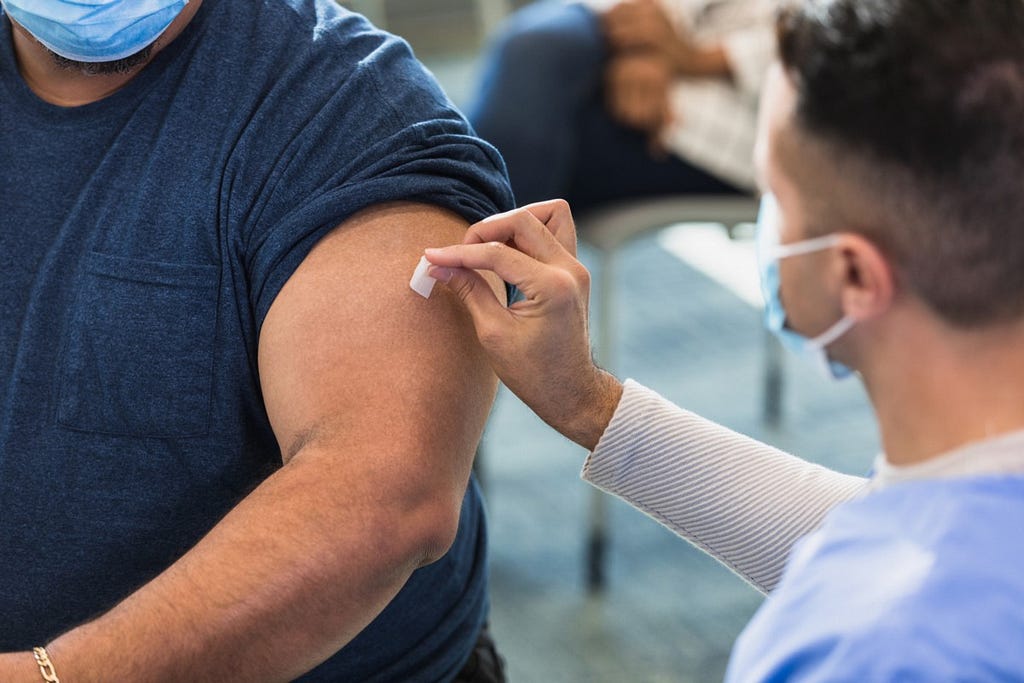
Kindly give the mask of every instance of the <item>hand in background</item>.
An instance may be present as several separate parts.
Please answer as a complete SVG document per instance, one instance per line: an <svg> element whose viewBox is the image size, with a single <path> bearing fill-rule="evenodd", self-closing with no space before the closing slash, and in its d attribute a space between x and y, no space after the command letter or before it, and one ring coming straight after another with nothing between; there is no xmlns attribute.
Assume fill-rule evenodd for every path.
<svg viewBox="0 0 1024 683"><path fill-rule="evenodd" d="M576 258L576 232L570 209L563 200L551 200L498 215L471 226L462 245L426 250L426 256L434 265L428 274L445 283L461 298L472 316L477 334L496 373L506 386L553 428L588 449L593 449L611 418L622 392L619 381L593 364L588 334L589 272ZM506 308L476 270L492 271L520 290L524 298Z"/></svg>
<svg viewBox="0 0 1024 683"><path fill-rule="evenodd" d="M622 124L646 133L655 138L670 121L672 116L669 97L670 88L672 84L672 71L670 65L660 56L654 53L632 53L611 58L606 70L605 93L608 110L612 117Z"/></svg>
<svg viewBox="0 0 1024 683"><path fill-rule="evenodd" d="M675 25L657 0L621 0L601 14L602 26L609 45L613 60L626 55L640 53L652 56L660 56L669 67L672 75L696 77L730 78L733 71L722 43L702 44L694 40L688 32Z"/></svg>
<svg viewBox="0 0 1024 683"><path fill-rule="evenodd" d="M656 0L622 0L605 11L601 16L603 29L613 52L650 51L663 53L680 38L670 19L662 7Z"/></svg>

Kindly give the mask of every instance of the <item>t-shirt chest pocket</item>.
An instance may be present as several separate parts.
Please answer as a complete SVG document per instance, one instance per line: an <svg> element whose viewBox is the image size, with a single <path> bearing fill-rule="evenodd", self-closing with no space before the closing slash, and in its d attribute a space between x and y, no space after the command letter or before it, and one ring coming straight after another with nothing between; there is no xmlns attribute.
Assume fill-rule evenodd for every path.
<svg viewBox="0 0 1024 683"><path fill-rule="evenodd" d="M213 349L216 326L219 267L207 265L161 263L92 253L86 255L83 275L73 308L64 348L57 416L58 424L75 430L140 437L181 437L205 435L209 431Z"/></svg>

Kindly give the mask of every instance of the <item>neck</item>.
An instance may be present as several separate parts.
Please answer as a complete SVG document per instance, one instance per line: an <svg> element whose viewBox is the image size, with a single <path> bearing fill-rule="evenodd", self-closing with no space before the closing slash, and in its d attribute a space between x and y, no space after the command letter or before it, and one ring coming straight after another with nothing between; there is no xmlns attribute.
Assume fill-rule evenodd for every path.
<svg viewBox="0 0 1024 683"><path fill-rule="evenodd" d="M955 330L933 320L932 324L908 325L881 338L873 360L866 361L862 374L878 418L886 458L892 465L910 465L927 461L964 445L1024 429L1024 353L1024 323L972 331Z"/></svg>
<svg viewBox="0 0 1024 683"><path fill-rule="evenodd" d="M186 27L202 4L202 0L191 0L168 28L154 43L148 60L126 73L108 74L88 74L78 70L59 65L48 50L23 28L11 21L15 55L21 75L31 90L41 99L49 103L66 107L82 106L104 99L124 87L140 73L162 49L166 48Z"/></svg>

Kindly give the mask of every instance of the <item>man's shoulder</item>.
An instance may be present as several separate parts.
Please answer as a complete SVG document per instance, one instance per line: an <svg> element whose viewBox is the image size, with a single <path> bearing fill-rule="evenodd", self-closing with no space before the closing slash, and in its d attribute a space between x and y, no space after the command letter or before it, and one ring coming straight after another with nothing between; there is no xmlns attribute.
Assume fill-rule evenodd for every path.
<svg viewBox="0 0 1024 683"><path fill-rule="evenodd" d="M360 109L371 108L375 127L381 117L393 117L399 127L441 117L458 119L441 88L414 55L407 42L372 25L365 17L344 8L332 0L215 0L203 22L201 38L193 56L206 77L193 82L200 91L235 108L250 107L254 113L245 120L247 128L294 126L315 118L331 118L348 140L359 130Z"/></svg>
<svg viewBox="0 0 1024 683"><path fill-rule="evenodd" d="M842 589L843 597L834 592L826 605L808 605L805 613L794 614L800 605L790 603L787 608L793 621L788 625L773 619L761 624L738 649L741 656L734 671L742 681L747 673L757 672L756 680L853 681L1014 680L1024 668L1024 653L1018 645L1024 637L1024 622L1016 608L1022 593L1018 590L998 589L978 592L977 574L932 581L879 609L876 595L858 595L859 585ZM897 574L902 570L896 561L889 569ZM887 578L875 572L875 577L883 584Z"/></svg>
<svg viewBox="0 0 1024 683"><path fill-rule="evenodd" d="M1018 646L1024 638L1024 618L1017 606L1024 602L1024 577L1017 568L1024 557L1016 540L1020 523L1016 511L1021 509L1020 484L1008 478L902 485L848 504L794 551L786 577L741 640L741 670L800 672L802 680L991 680L991 672L1024 671L1024 652Z"/></svg>
<svg viewBox="0 0 1024 683"><path fill-rule="evenodd" d="M1005 592L973 593L969 576L966 581L939 582L892 609L884 618L875 622L871 628L845 634L827 661L823 662L822 670L859 672L858 680L1014 680L1024 668L1024 652L1018 646L1024 636L1024 622L1014 610L998 606L1005 600L1017 606L1016 598Z"/></svg>
<svg viewBox="0 0 1024 683"><path fill-rule="evenodd" d="M376 28L363 17L344 8L332 0L217 0L210 12L207 38L211 49L229 63L242 60L250 64L266 65L279 72L308 68L316 61L320 67L328 67L332 64L349 63L374 50L381 44L396 38ZM309 72L308 78L317 78L317 72Z"/></svg>
<svg viewBox="0 0 1024 683"><path fill-rule="evenodd" d="M989 482L952 482L945 490L958 491L961 496L949 495L937 507L925 509L932 517L948 513L949 519L934 521L899 537L900 544L885 543L884 562L869 563L868 581L859 587L855 578L835 586L847 594L840 601L844 612L865 614L875 611L871 619L851 620L837 616L836 623L850 622L850 627L834 633L836 645L823 665L827 670L831 664L862 673L860 680L1003 680L1012 673L1024 671L1024 652L1018 645L1024 638L1024 617L1018 607L1024 600L1024 579L1018 569L1022 556L1011 519L998 520L992 505L997 502L1008 502L1009 482L993 480ZM900 585L897 591L876 591L873 586ZM898 544L905 552L892 552Z"/></svg>

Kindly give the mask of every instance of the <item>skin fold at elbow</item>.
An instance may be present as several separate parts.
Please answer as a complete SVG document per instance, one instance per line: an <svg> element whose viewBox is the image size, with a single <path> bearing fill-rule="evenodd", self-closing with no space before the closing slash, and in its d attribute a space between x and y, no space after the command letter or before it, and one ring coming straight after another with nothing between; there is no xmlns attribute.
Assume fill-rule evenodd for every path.
<svg viewBox="0 0 1024 683"><path fill-rule="evenodd" d="M426 566L439 560L447 553L454 543L458 532L459 524L461 503L461 499L457 501L439 501L418 512L418 527L420 531L415 547L419 557L418 567Z"/></svg>
<svg viewBox="0 0 1024 683"><path fill-rule="evenodd" d="M324 467L325 452L315 453L309 448L302 450L285 466L286 470L304 469L305 491L312 485L324 495L317 507L320 527L328 546L345 556L352 551L345 543L337 543L334 533L349 520L360 519L359 530L352 531L363 537L362 545L371 549L381 569L407 567L414 569L431 564L445 555L454 543L458 532L463 499L468 481L468 472L456 482L430 473L409 469L389 482L366 483L365 487L353 490L351 476L336 476L331 467ZM348 504L337 506L338 500L346 500ZM331 486L332 479L338 486Z"/></svg>

